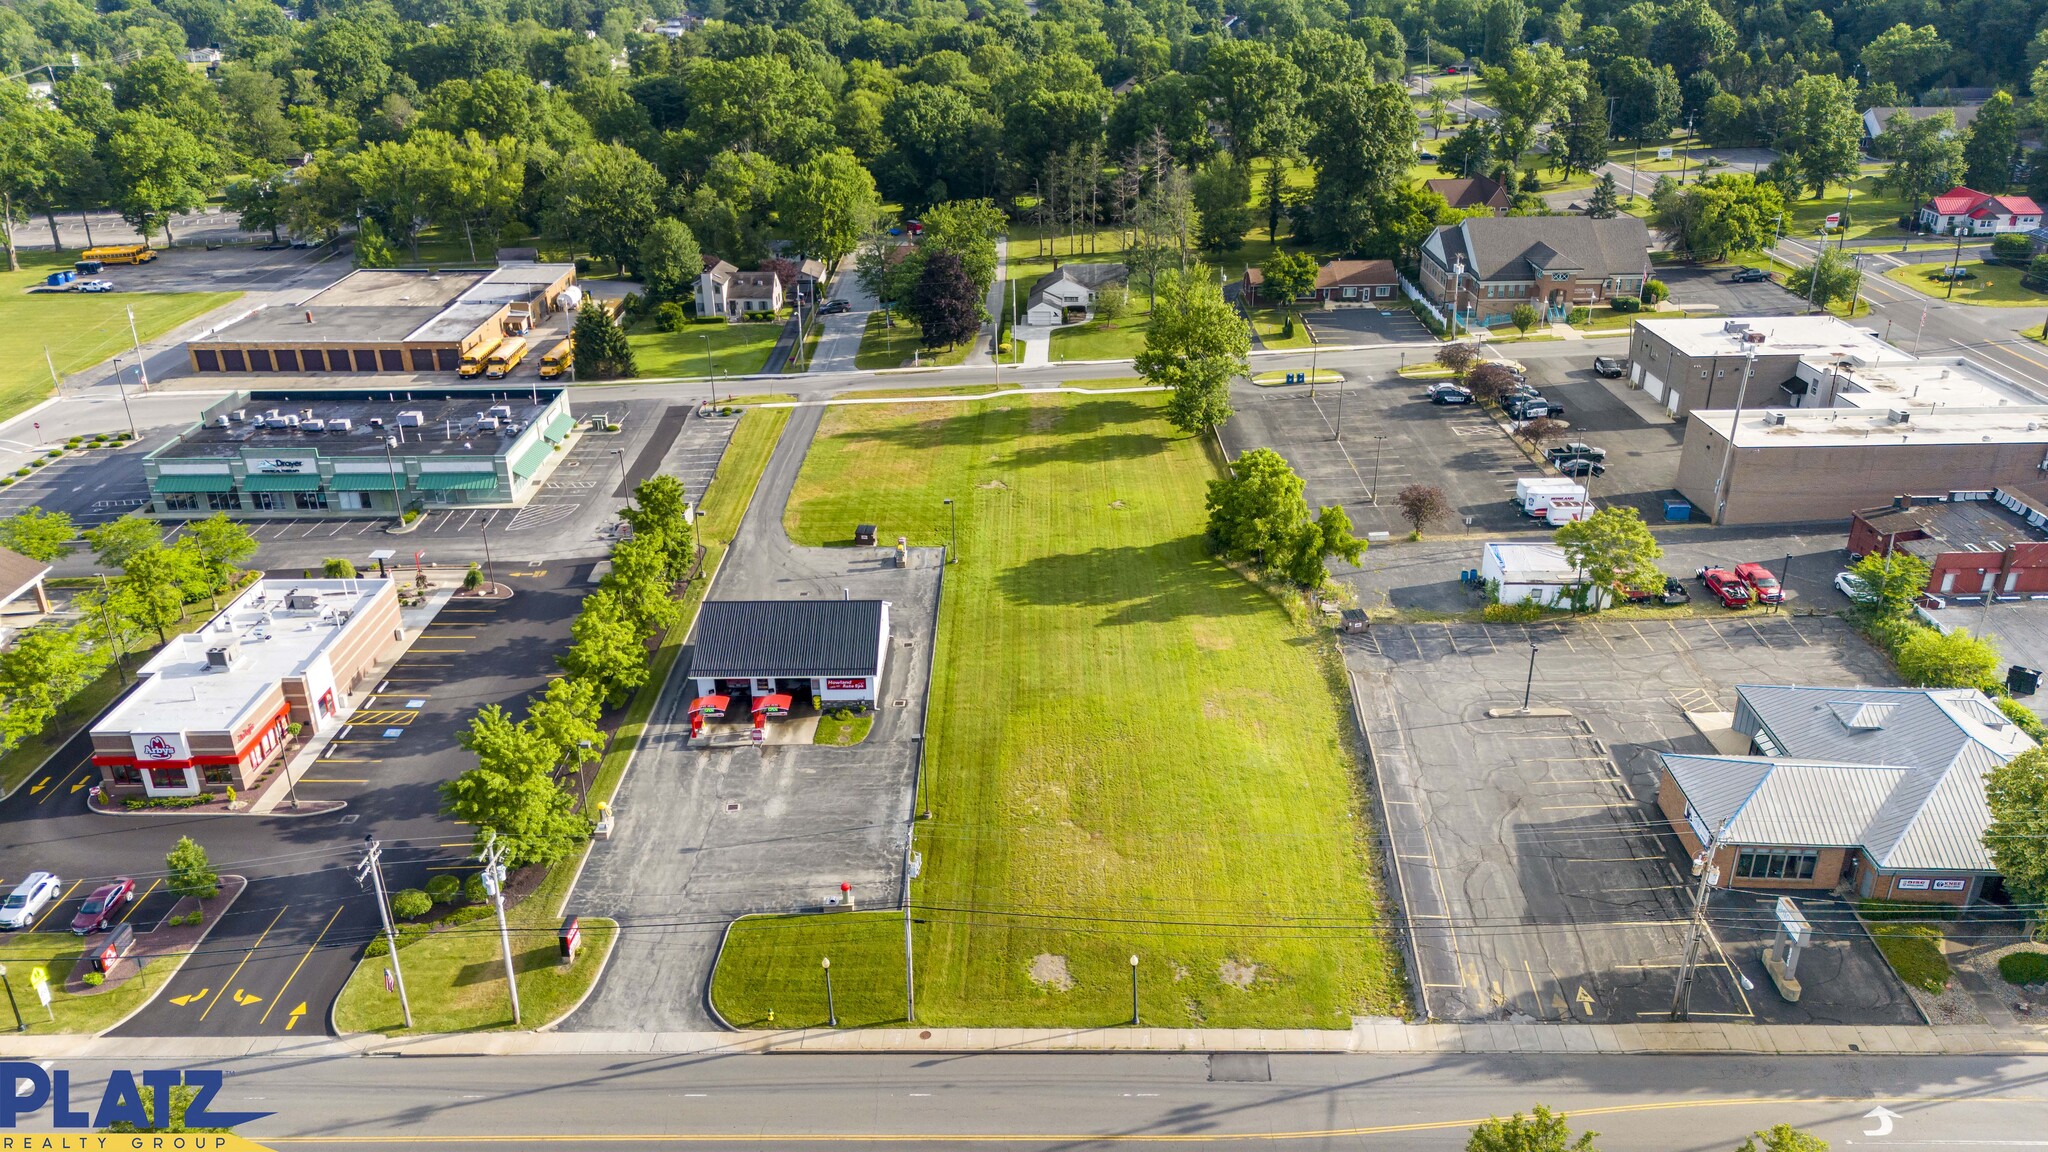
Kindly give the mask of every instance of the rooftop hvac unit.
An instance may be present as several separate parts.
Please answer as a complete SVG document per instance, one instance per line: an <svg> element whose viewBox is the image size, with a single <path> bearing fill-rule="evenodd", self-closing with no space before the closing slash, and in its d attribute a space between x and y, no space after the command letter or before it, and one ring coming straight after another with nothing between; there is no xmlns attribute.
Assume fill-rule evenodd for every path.
<svg viewBox="0 0 2048 1152"><path fill-rule="evenodd" d="M266 410L264 414L265 420L274 421L280 419L281 413L279 409L274 408Z"/></svg>
<svg viewBox="0 0 2048 1152"><path fill-rule="evenodd" d="M398 423L400 427L418 427L424 425L424 415L422 411L416 410L405 410L397 414Z"/></svg>
<svg viewBox="0 0 2048 1152"><path fill-rule="evenodd" d="M497 417L480 415L478 419L478 431L497 432L500 422Z"/></svg>
<svg viewBox="0 0 2048 1152"><path fill-rule="evenodd" d="M338 418L328 422L327 427L330 432L340 432L345 433L351 431L353 426L352 420L345 418Z"/></svg>
<svg viewBox="0 0 2048 1152"><path fill-rule="evenodd" d="M1888 422L1894 424L1904 424L1910 422L1911 414L1909 410L1903 409L1890 409L1888 413Z"/></svg>
<svg viewBox="0 0 2048 1152"><path fill-rule="evenodd" d="M1747 331L1742 334L1742 339L1745 343L1759 345L1766 343L1768 339L1767 333L1756 331Z"/></svg>
<svg viewBox="0 0 2048 1152"><path fill-rule="evenodd" d="M1724 332L1730 334L1741 334L1749 331L1750 325L1748 321L1731 319L1724 322Z"/></svg>
<svg viewBox="0 0 2048 1152"><path fill-rule="evenodd" d="M248 418L247 409L237 409L229 414L234 422L238 423L247 421Z"/></svg>
<svg viewBox="0 0 2048 1152"><path fill-rule="evenodd" d="M309 610L316 609L319 605L319 596L315 592L293 589L286 594L286 607L291 610Z"/></svg>
<svg viewBox="0 0 2048 1152"><path fill-rule="evenodd" d="M216 427L225 428L230 427L231 423L227 415L222 415L215 418L214 424Z"/></svg>
<svg viewBox="0 0 2048 1152"><path fill-rule="evenodd" d="M301 418L295 414L291 414L283 417L282 422L286 427L297 428L301 422Z"/></svg>
<svg viewBox="0 0 2048 1152"><path fill-rule="evenodd" d="M311 419L314 415L314 410L309 408L300 409L300 415L302 419Z"/></svg>
<svg viewBox="0 0 2048 1152"><path fill-rule="evenodd" d="M230 640L218 646L207 648L206 655L209 667L222 668L231 668L240 655L240 646L238 641Z"/></svg>
<svg viewBox="0 0 2048 1152"><path fill-rule="evenodd" d="M324 421L319 419L305 419L300 426L302 431L309 432L321 432L325 431L326 426Z"/></svg>
<svg viewBox="0 0 2048 1152"><path fill-rule="evenodd" d="M369 419L368 424L372 429L380 429L384 427L385 421L379 417L373 417Z"/></svg>
<svg viewBox="0 0 2048 1152"><path fill-rule="evenodd" d="M1782 411L1771 411L1766 414L1766 421L1769 426L1784 426L1787 422L1787 414Z"/></svg>

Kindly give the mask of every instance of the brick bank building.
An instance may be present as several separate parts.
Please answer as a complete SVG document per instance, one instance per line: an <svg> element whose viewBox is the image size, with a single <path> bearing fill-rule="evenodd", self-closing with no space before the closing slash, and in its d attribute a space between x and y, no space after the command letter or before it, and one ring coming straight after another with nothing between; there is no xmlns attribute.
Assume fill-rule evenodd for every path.
<svg viewBox="0 0 2048 1152"><path fill-rule="evenodd" d="M1984 775L2035 745L1984 694L1972 689L1913 689L1740 686L1733 721L1734 733L1748 740L1750 755L1662 754L1658 806L1689 853L1697 855L1718 829L1722 846L1715 855L1723 886L1788 892L1851 889L1858 898L1972 904L2000 883L1982 834L1990 821Z"/></svg>

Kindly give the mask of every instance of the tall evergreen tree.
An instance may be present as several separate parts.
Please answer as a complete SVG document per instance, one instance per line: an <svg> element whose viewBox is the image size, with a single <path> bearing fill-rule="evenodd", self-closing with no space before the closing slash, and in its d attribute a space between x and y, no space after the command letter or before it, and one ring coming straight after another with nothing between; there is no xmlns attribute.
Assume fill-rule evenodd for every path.
<svg viewBox="0 0 2048 1152"><path fill-rule="evenodd" d="M607 309L594 300L587 300L579 313L574 329L574 343L578 373L597 379L628 378L638 375L633 350L623 330Z"/></svg>

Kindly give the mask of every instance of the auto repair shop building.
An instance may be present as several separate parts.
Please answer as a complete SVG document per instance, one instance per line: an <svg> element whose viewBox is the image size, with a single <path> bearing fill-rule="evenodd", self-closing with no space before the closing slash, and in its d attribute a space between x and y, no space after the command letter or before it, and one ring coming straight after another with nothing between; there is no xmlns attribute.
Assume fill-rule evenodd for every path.
<svg viewBox="0 0 2048 1152"><path fill-rule="evenodd" d="M339 726L361 698L356 692L384 658L403 643L395 582L387 579L264 579L252 583L198 632L177 637L139 670L137 687L91 729L92 759L101 772L103 793L113 796L188 796L230 787L247 792L284 761L289 723L302 723L307 737Z"/></svg>
<svg viewBox="0 0 2048 1152"><path fill-rule="evenodd" d="M877 705L889 637L889 602L877 600L804 600L796 601L706 601L699 612L690 671L699 697L724 696L733 699L732 712L744 711L737 701L785 692L800 702L815 696L823 706L854 704Z"/></svg>

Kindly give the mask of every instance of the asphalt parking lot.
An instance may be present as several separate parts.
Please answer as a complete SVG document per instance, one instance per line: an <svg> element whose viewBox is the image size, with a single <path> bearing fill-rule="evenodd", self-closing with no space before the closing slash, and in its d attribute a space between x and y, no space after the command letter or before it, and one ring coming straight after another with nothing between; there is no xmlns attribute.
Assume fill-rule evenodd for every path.
<svg viewBox="0 0 2048 1152"><path fill-rule="evenodd" d="M1523 360L1530 382L1565 408L1566 435L1551 443L1584 442L1606 450L1605 472L1582 480L1598 505L1619 504L1635 507L1652 525L1663 521L1663 499L1678 496L1675 486L1685 426L1668 420L1653 421L1623 398L1627 379L1602 379L1591 368L1596 351L1591 348L1571 361L1548 357Z"/></svg>
<svg viewBox="0 0 2048 1152"><path fill-rule="evenodd" d="M1431 334L1407 307L1399 301L1392 301L1389 308L1344 308L1304 311L1301 316L1318 343L1342 345L1401 343L1414 343L1432 339Z"/></svg>
<svg viewBox="0 0 2048 1152"><path fill-rule="evenodd" d="M1780 284L1771 281L1741 284L1732 283L1730 278L1737 269L1733 267L1708 267L1684 264L1662 264L1653 269L1653 275L1670 287L1672 300L1686 306L1689 311L1707 308L1726 316L1790 315L1803 311L1803 301Z"/></svg>
<svg viewBox="0 0 2048 1152"><path fill-rule="evenodd" d="M97 449L65 456L0 490L0 517L11 516L29 507L68 514L80 529L95 527L143 506L148 498L142 463L143 457L170 439L170 429L146 430L140 440L122 449Z"/></svg>
<svg viewBox="0 0 2048 1152"><path fill-rule="evenodd" d="M1400 489L1415 482L1442 487L1460 519L1431 527L1436 532L1458 531L1468 519L1474 530L1511 531L1530 524L1508 505L1517 478L1545 473L1509 440L1499 423L1476 406L1435 406L1423 398L1426 383L1389 374L1378 378L1350 379L1342 386L1262 388L1240 384L1231 397L1237 413L1221 432L1231 458L1260 446L1276 450L1303 476L1311 505L1343 505L1359 535L1379 531L1405 536L1409 530L1392 499ZM1335 438L1340 419L1344 438Z"/></svg>
<svg viewBox="0 0 2048 1152"><path fill-rule="evenodd" d="M1658 750L1709 750L1682 712L1732 709L1736 683L1891 684L1894 680L1883 659L1839 619L1747 615L1693 620L1525 627L1472 624L1383 625L1343 642L1387 823L1395 886L1427 1012L1434 1019L1637 1023L1667 1014L1687 919L1689 864L1655 806ZM1756 958L1773 930L1754 897L1723 894L1709 917L1714 936L1690 1000L1693 1019L1782 1023L1914 1023L1919 1018L1872 945L1842 924L1832 899L1799 897L1830 924L1801 966L1807 993L1797 1005L1780 1001ZM1532 704L1566 715L1488 718L1487 709L1520 705L1535 644Z"/></svg>

